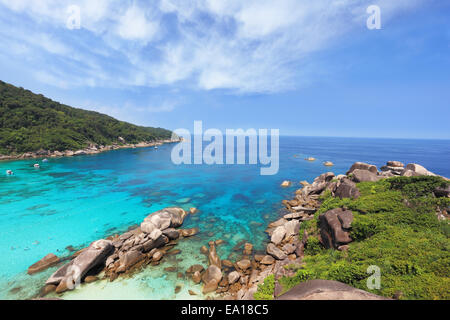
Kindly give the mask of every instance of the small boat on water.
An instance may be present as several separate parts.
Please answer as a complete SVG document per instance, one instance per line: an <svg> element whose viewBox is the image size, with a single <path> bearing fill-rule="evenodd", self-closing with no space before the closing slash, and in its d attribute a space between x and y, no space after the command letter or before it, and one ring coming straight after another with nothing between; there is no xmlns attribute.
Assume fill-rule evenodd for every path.
<svg viewBox="0 0 450 320"><path fill-rule="evenodd" d="M157 145L156 147L155 145L155 149L158 149Z"/></svg>
<svg viewBox="0 0 450 320"><path fill-rule="evenodd" d="M34 168L40 168L40 165L38 164L34 164Z"/></svg>
<svg viewBox="0 0 450 320"><path fill-rule="evenodd" d="M46 163L47 161L48 163L48 159L43 159L42 162Z"/></svg>
<svg viewBox="0 0 450 320"><path fill-rule="evenodd" d="M13 171L11 170L6 170L6 174L9 175L14 175Z"/></svg>

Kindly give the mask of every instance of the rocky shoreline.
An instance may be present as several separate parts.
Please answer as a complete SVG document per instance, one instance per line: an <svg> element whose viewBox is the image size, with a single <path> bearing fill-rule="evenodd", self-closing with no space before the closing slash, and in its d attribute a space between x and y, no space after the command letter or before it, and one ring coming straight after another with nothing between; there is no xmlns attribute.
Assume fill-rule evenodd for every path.
<svg viewBox="0 0 450 320"><path fill-rule="evenodd" d="M220 258L216 248L225 242L220 239L211 241L199 250L207 257L207 266L200 264L192 265L181 276L187 276L195 284L203 284L202 294L206 295L212 293L214 299L222 299L253 300L259 285L270 275L274 275L275 280L274 299L311 299L315 297L328 298L343 296L354 299L386 299L367 292L350 287L334 281L315 280L304 283L282 295L283 289L278 281L282 276L295 276L295 271L302 266L305 246L308 240L308 235L306 231L299 237L301 223L313 219L314 215L321 206L320 195L329 191L334 197L345 198L358 198L360 194L356 182L374 181L395 176L436 176L431 172L417 164L404 165L396 161L390 161L378 171L376 166L359 162L355 163L345 175L336 175L330 171L317 177L311 184L305 181L301 182L302 187L295 191L295 199L283 200L284 210L283 216L268 225L267 232L269 239L265 252L254 252L253 243L242 241L236 245L232 251L241 253L236 261ZM188 214L194 214L198 211L194 207L188 212L180 208L167 208L151 214L137 227L121 235L117 235L93 242L90 246L77 252L47 280L41 292L40 298L52 292L61 293L74 288L77 283L94 281L105 279L112 281L126 274L131 275L142 267L158 265L165 256L179 253L175 247L181 239L195 235L200 231L196 228L183 230L179 228ZM324 247L342 251L348 250L348 244L352 242L350 232L353 219L352 211L342 208L327 211L319 216L320 226L320 236L319 240ZM39 272L61 262L56 256L50 254L29 268L29 274ZM450 197L450 189L435 190L436 196ZM437 213L439 219L448 219L448 212ZM194 291L189 291L190 295L196 295Z"/></svg>
<svg viewBox="0 0 450 320"><path fill-rule="evenodd" d="M0 155L0 161L21 160L30 159L51 158L70 157L86 155L92 155L114 150L125 149L143 148L159 146L164 144L175 143L182 141L170 139L160 140L149 142L141 142L136 144L132 144L126 143L123 138L119 137L121 144L116 144L105 146L101 145L91 144L86 148L78 150L55 151L45 150L41 150L34 152L29 152L18 155Z"/></svg>
<svg viewBox="0 0 450 320"><path fill-rule="evenodd" d="M70 257L62 261L52 253L28 268L28 275L43 271L52 266L71 260L58 268L47 280L39 295L41 298L52 292L59 294L75 289L77 285L84 282L88 283L103 279L113 281L124 275L130 275L141 267L149 265L154 266L159 265L165 255L175 255L181 252L175 248L179 240L196 235L200 231L196 228L190 229L179 229L188 213L180 208L167 208L150 214L139 226L120 235L116 235L95 241L88 246L76 252ZM197 210L192 208L189 213L194 214Z"/></svg>
<svg viewBox="0 0 450 320"><path fill-rule="evenodd" d="M283 217L269 224L266 232L270 238L264 254L251 254L253 246L249 243L245 243L242 253L242 259L234 263L227 260L220 261L216 256L214 242L209 242L209 251L204 247L203 252L209 256L209 266L204 273L195 274L191 277L197 283L202 280L204 284L203 293L214 291L223 299L253 300L259 285L263 283L265 278L270 275L274 275L275 279L274 299L284 299L386 299L365 291L356 289L335 281L319 280L308 281L297 286L288 292L282 295L283 289L277 280L284 276L294 276L297 269L301 267L308 236L306 231L299 237L300 226L302 222L313 219L321 204L319 200L321 193L328 191L340 198L350 197L355 198L359 197L358 182L373 181L396 176L437 176L418 164L409 164L405 167L400 161L390 161L379 171L375 165L358 162L354 164L346 174L336 176L332 172L325 173L316 178L312 184L304 181L300 184L304 186L295 192L295 198L291 200L283 200L286 211ZM321 227L321 242L324 247L343 251L348 249L348 244L352 242L350 232L353 215L351 211L343 209L333 209L319 216ZM436 190L436 195L450 197L450 189ZM439 219L446 219L450 216L445 212L437 213ZM282 183L282 187L286 187L286 183Z"/></svg>

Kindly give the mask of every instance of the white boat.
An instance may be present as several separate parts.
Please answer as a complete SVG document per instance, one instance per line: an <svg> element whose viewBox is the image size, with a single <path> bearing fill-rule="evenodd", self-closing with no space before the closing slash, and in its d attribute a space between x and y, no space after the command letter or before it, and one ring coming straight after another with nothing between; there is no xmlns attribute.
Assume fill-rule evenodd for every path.
<svg viewBox="0 0 450 320"><path fill-rule="evenodd" d="M34 164L34 168L40 168L40 165L38 164Z"/></svg>
<svg viewBox="0 0 450 320"><path fill-rule="evenodd" d="M48 159L43 159L42 162L48 162Z"/></svg>
<svg viewBox="0 0 450 320"><path fill-rule="evenodd" d="M6 170L6 174L9 175L13 175L14 174L12 170Z"/></svg>

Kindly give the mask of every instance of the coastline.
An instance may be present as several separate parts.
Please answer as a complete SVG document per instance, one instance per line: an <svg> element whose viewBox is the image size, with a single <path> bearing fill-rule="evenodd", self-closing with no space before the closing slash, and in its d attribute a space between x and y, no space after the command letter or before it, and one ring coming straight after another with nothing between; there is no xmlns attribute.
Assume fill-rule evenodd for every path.
<svg viewBox="0 0 450 320"><path fill-rule="evenodd" d="M62 295L51 293L47 297L66 299L98 296L104 292L105 298L118 298L120 285L133 287L134 298L138 298L142 283L149 289L154 281L156 286L164 287L165 298L176 299L185 298L202 299L254 299L255 292L268 276L293 276L296 269L287 266L296 264L302 266L303 250L309 237L302 238L302 232L298 232L299 225L315 218L315 212L320 209L321 203L319 197L322 192L329 190L334 194L341 194L342 189L347 190L349 195L353 195L354 184L363 180L376 180L398 176L433 176L433 173L416 164L405 165L392 161L378 171L375 166L356 162L346 174L338 175L327 173L306 179L311 182L291 183L288 191L290 195L283 198L282 205L278 204L277 215L267 219L262 229L253 237L242 238L233 248L229 247L225 257L222 246L227 247L230 239L226 234L212 236L207 240L199 243L195 234L207 232L204 225L198 222L200 217L207 218L202 212L209 213L200 208L200 216L195 217L198 211L194 208L198 202L180 209L183 217L190 216L194 224L189 222L190 230L167 230L166 225L160 225L163 237L174 237L179 234L177 239L159 242L160 238L154 239L162 246L151 250L142 255L127 255L131 251L138 251L141 245L158 236L159 231L152 235L149 229L142 231L142 226L132 225L125 234L121 232L102 235L106 241L116 242L117 255L108 262L109 270L104 269L89 279L89 283L83 283L79 290L66 292ZM76 256L71 257L74 251L68 256L60 256L61 262L68 263ZM190 238L198 243L195 248L186 242L177 240ZM144 221L167 210L167 208L152 213ZM346 251L345 245L333 246L335 250ZM157 251L163 255L154 260L152 255ZM159 279L169 277L171 285ZM160 293L156 291L152 297L156 299ZM44 284L45 280L37 284L38 288ZM148 291L141 297L148 297ZM147 244L149 250L153 245ZM118 253L123 250L126 255ZM34 298L44 298L40 295ZM290 197L295 194L294 200ZM192 290L195 294L189 295ZM178 254L183 250L183 255ZM189 258L184 257L188 253Z"/></svg>
<svg viewBox="0 0 450 320"><path fill-rule="evenodd" d="M33 152L28 152L18 155L0 155L0 161L4 161L25 160L32 159L55 158L70 157L86 155L93 155L105 152L123 149L130 149L151 147L160 146L166 144L177 143L182 141L180 140L165 139L163 140L158 140L150 142L142 142L135 144L116 144L105 146L91 145L86 148L78 150L53 151L45 150L41 150Z"/></svg>

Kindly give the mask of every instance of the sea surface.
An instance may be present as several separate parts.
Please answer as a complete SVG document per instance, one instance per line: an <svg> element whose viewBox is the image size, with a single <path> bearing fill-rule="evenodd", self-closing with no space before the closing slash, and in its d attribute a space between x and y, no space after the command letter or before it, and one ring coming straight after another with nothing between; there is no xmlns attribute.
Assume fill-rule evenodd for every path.
<svg viewBox="0 0 450 320"><path fill-rule="evenodd" d="M199 263L206 265L206 259L199 249L211 240L223 239L226 243L218 247L218 253L223 258L239 259L239 253L231 249L243 240L253 243L257 251L263 250L268 239L264 231L268 223L283 215L281 200L291 199L301 180L311 181L317 176L330 170L337 174L345 173L354 161L362 161L381 166L388 160L419 163L437 174L450 177L450 140L415 140L297 137L280 137L280 171L275 176L260 176L260 167L253 165L174 165L171 160L171 151L174 145L164 145L158 149L150 148L117 150L96 155L55 159L0 162L0 299L28 299L36 295L55 268L32 276L25 274L28 267L51 252L63 257L70 255L69 246L79 249L98 239L126 231L129 227L140 223L148 214L169 206L196 207L201 212L186 219L183 228L200 227L200 234L191 238L181 240L177 247L182 254L168 257L160 266L148 268L130 278L120 278L112 283L105 281L82 285L75 291L63 295L64 299L202 299L200 286L187 279L177 278L177 272L183 272L191 265ZM291 188L280 188L283 180L290 180L294 182ZM167 266L177 266L176 272L164 272ZM323 161L331 161L336 165L330 168L323 165ZM316 157L316 162L304 161L305 157ZM189 296L188 289L198 292L198 296ZM174 291L176 284L183 288L177 295ZM8 169L14 171L14 176L5 176ZM33 168L33 163L40 163L40 169Z"/></svg>

